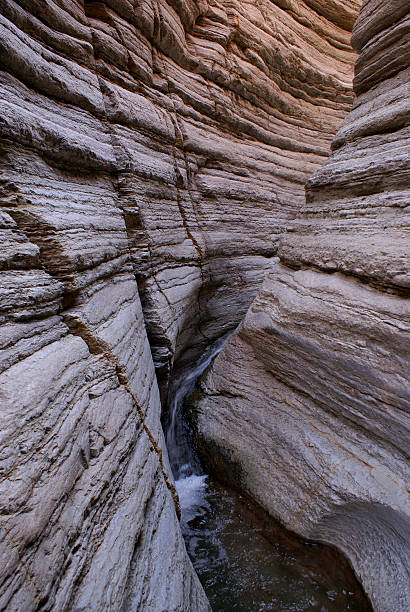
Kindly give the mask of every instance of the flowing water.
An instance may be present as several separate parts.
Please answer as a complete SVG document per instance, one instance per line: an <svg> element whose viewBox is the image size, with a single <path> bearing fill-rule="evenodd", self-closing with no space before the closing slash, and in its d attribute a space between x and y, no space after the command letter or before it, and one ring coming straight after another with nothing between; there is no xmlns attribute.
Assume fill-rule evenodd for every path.
<svg viewBox="0 0 410 612"><path fill-rule="evenodd" d="M189 555L205 590L214 612L246 611L253 612L263 611L292 612L307 611L330 612L343 612L349 610L359 612L371 611L371 607L349 565L342 555L330 547L306 541L290 532L245 497L225 487L204 472L191 444L189 428L184 417L184 403L194 390L196 382L226 342L226 336L208 349L192 370L182 378L175 378L171 389L166 434L167 446L180 500L182 514L181 526Z"/></svg>
<svg viewBox="0 0 410 612"><path fill-rule="evenodd" d="M220 351L231 334L227 334L210 346L195 366L187 373L174 379L171 386L168 413L169 422L166 431L166 442L172 470L174 477L179 488L178 492L185 497L194 493L194 489L200 491L206 486L200 463L191 445L189 429L184 416L184 403L194 390L197 381Z"/></svg>

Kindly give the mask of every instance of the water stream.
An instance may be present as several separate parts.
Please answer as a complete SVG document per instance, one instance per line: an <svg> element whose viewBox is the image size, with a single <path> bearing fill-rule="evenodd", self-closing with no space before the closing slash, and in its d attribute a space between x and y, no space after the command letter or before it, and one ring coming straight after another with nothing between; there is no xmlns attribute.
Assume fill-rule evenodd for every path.
<svg viewBox="0 0 410 612"><path fill-rule="evenodd" d="M324 612L343 612L347 610L358 612L370 612L371 607L346 559L331 547L306 541L291 533L245 497L221 484L204 472L192 446L189 428L184 417L184 403L194 390L196 383L226 342L226 335L209 348L189 373L174 379L171 389L166 432L166 441L182 510L181 527L189 555L205 590L214 612L230 612L236 610L246 612L270 611L285 612L319 611Z"/></svg>
<svg viewBox="0 0 410 612"><path fill-rule="evenodd" d="M194 390L197 381L223 347L230 334L227 334L218 340L208 348L196 364L188 373L184 372L182 376L178 376L172 381L169 397L168 413L169 421L166 430L166 442L172 470L177 484L179 494L184 496L184 491L188 488L201 490L205 484L205 480L200 463L194 451L190 440L189 429L183 414L184 403Z"/></svg>

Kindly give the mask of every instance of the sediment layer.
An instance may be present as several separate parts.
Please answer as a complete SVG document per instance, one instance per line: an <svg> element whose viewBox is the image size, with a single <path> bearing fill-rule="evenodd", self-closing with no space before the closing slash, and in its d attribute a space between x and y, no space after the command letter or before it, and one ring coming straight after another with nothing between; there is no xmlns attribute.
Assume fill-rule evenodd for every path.
<svg viewBox="0 0 410 612"><path fill-rule="evenodd" d="M314 1L178 0L109 0L102 2L67 0L3 0L0 4L1 251L0 256L0 396L4 425L2 433L0 608L9 610L62 609L205 610L209 606L185 552L177 521L172 485L160 424L161 398L166 398L168 378L181 354L192 360L211 341L237 325L248 308L277 249L279 236L293 227L295 214L304 200L303 184L328 155L330 143L353 100L351 87L354 53L348 41L359 3L334 0L324 8Z"/></svg>
<svg viewBox="0 0 410 612"><path fill-rule="evenodd" d="M238 331L231 337L203 382L195 410L198 439L204 458L222 473L227 472L266 509L300 534L337 545L349 557L377 612L404 612L410 605L408 576L410 521L408 489L409 473L409 360L409 228L406 212L409 202L410 154L409 70L408 3L366 1L354 28L352 40L359 52L354 83L358 98L333 141L331 158L306 183L306 200L293 231L282 237L277 258L266 275L264 283Z"/></svg>

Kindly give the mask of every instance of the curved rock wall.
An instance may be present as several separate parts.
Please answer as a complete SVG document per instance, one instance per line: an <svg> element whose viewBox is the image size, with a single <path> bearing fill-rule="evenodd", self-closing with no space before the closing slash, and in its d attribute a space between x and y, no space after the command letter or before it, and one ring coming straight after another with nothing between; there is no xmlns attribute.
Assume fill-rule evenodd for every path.
<svg viewBox="0 0 410 612"><path fill-rule="evenodd" d="M124 173L121 182L126 219L136 242L135 260L145 317L160 381L165 383L176 358L190 347L184 358L190 362L204 346L240 322L262 281L264 270L276 251L278 236L288 228L303 198L303 184L328 153L330 142L352 101L351 80L353 56L348 37L359 3L351 3L347 10L341 1L333 5L338 18L321 14L305 3L246 2L242 1L137 3L136 23L141 30L140 39L149 41L150 73L143 81L139 76L139 91L145 98L135 97L130 81L119 80L108 96L115 107L111 122L132 174ZM121 29L119 13L103 16L96 11L91 22L96 38L109 21L111 36ZM103 55L97 60L103 72L112 75L112 59Z"/></svg>
<svg viewBox="0 0 410 612"><path fill-rule="evenodd" d="M348 555L376 610L383 612L404 612L410 608L408 573L410 532L409 475L409 300L409 226L405 214L408 207L410 166L409 25L408 3L400 1L382 2L367 0L353 31L353 43L360 52L354 81L358 99L333 142L330 160L307 182L306 200L295 231L284 236L278 251L280 259L273 264L241 327L225 346L203 382L194 413L200 446L205 458L221 473L226 472L265 508L298 533L335 544Z"/></svg>
<svg viewBox="0 0 410 612"><path fill-rule="evenodd" d="M1 134L36 152L54 164L79 170L111 173L118 206L123 211L134 268L137 275L148 334L163 391L175 358L188 346L200 348L240 322L262 281L263 273L277 247L278 236L291 226L291 220L303 200L303 184L328 154L330 142L352 102L351 78L354 55L348 41L359 2L334 2L325 11L312 2L187 1L85 1L83 10L75 3L19 3L3 1L3 31L0 61L7 71L2 75L6 105ZM91 233L87 225L88 245L76 244L84 261L99 249L102 233L107 231L102 207L100 220L94 219ZM77 227L81 212L74 197L72 222L65 213L65 226ZM109 249L120 254L123 248L112 239Z"/></svg>
<svg viewBox="0 0 410 612"><path fill-rule="evenodd" d="M33 610L209 610L209 605L186 553L178 523L160 421L161 403L137 287L117 177L121 164L107 116L102 79L95 68L93 33L81 2L2 2L0 22L1 101L0 254L0 358L1 451L0 608L18 612Z"/></svg>
<svg viewBox="0 0 410 612"><path fill-rule="evenodd" d="M106 0L0 0L0 150L1 157L0 346L1 457L0 608L9 610L66 609L203 610L208 606L181 541L160 424L160 398L151 351L164 392L174 360L191 344L192 354L241 320L277 248L278 237L289 228L303 198L303 183L326 158L330 142L352 101L351 76L354 55L348 41L359 3L334 0L323 8L319 2L222 0Z"/></svg>

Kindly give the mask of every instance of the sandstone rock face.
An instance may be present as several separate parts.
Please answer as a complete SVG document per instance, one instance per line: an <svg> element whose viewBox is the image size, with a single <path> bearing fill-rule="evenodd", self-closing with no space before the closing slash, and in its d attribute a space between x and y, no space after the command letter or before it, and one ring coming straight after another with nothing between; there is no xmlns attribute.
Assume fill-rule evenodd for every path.
<svg viewBox="0 0 410 612"><path fill-rule="evenodd" d="M105 176L76 176L48 165L28 152L25 160L20 149L17 159L10 152L8 159L19 163L2 183L2 231L5 248L1 253L1 352L0 400L2 416L1 459L0 608L18 612L39 609L80 610L209 610L204 593L188 559L180 533L169 478L169 466L152 443L152 436L163 450L159 394L135 279L126 249L120 255L116 249L127 241L126 229L118 209L111 181ZM103 230L100 242L90 246L93 223ZM69 210L74 197L78 209Z"/></svg>
<svg viewBox="0 0 410 612"><path fill-rule="evenodd" d="M280 258L273 264L241 327L225 346L203 382L194 413L202 454L218 469L226 472L267 510L300 534L335 544L349 557L374 606L380 612L402 612L410 608L410 594L408 578L410 530L409 477L409 301L405 299L409 288L408 229L404 216L409 203L410 145L408 2L366 1L353 31L353 42L360 54L356 67L355 86L358 98L332 144L333 152L327 163L307 182L306 198L297 229L283 237L278 252Z"/></svg>
<svg viewBox="0 0 410 612"><path fill-rule="evenodd" d="M0 608L10 610L206 610L209 606L187 557L179 530L160 422L161 403L152 354L163 393L175 360L190 345L192 358L203 346L238 323L251 302L277 249L278 237L291 227L308 177L323 163L332 139L352 101L351 77L354 54L349 44L349 32L358 9L358 2L334 0L323 8L317 1L154 0L1 0L0 5L0 132L1 136L0 219L0 349L1 457Z"/></svg>

